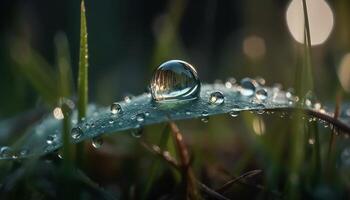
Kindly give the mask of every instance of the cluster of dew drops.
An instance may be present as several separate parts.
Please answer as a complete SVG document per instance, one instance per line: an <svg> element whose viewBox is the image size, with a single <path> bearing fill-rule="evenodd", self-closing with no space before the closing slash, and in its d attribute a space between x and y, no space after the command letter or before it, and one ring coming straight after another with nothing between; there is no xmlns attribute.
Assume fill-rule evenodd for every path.
<svg viewBox="0 0 350 200"><path fill-rule="evenodd" d="M179 60L170 60L160 65L155 72L151 80L149 88L151 90L149 95L155 103L163 104L166 103L173 103L179 101L191 101L197 99L200 93L201 85L196 69L187 62ZM332 113L327 113L325 108L316 99L312 93L308 93L301 103L299 96L294 95L293 89L288 89L286 92L280 93L282 86L276 83L272 88L270 92L264 87L265 80L259 77L254 79L248 78L244 78L238 83L235 78L230 78L224 83L219 80L214 82L214 89L216 84L223 84L227 89L231 89L239 92L239 94L250 99L255 104L254 109L257 114L273 114L275 111L265 111L265 104L268 99L277 99L278 95L283 94L289 106L299 105L305 108L311 109L321 113L332 115ZM150 114L148 111L131 116L132 120L136 120L137 126L131 130L131 135L137 138L141 137L142 133L141 125ZM208 94L208 104L212 106L219 106L225 104L225 97L223 92L214 90ZM15 158L19 157L24 157L28 154L29 150L23 150L16 154L13 154L10 147L5 146L0 149L0 157L10 157ZM113 124L116 117L123 115L123 109L121 104L115 102L110 105L110 112L113 117L109 120L109 124ZM45 151L50 152L58 143L58 132L57 134L49 135L46 140L46 146ZM81 128L78 126L71 129L71 139L78 141L84 134ZM237 117L240 111L245 109L237 105L233 105L228 114L232 117ZM92 139L92 147L99 148L103 145L103 140L101 136L97 136ZM209 112L205 110L201 114L200 120L205 123L209 123ZM314 117L303 116L303 119L312 122L317 121L318 119ZM132 96L126 96L124 100L126 104L131 102ZM287 112L282 112L280 116L282 118L290 117ZM326 121L319 120L325 127L331 126ZM58 118L62 118L59 112L56 112ZM89 127L94 128L94 123L90 123ZM186 111L186 115L191 115L191 111ZM76 120L71 123L77 124ZM120 127L123 122L119 122ZM310 139L310 144L314 141ZM58 156L62 159L62 154ZM85 119L80 120L85 122ZM350 152L349 157L350 160Z"/></svg>
<svg viewBox="0 0 350 200"><path fill-rule="evenodd" d="M155 103L173 103L179 101L194 100L199 97L201 87L201 83L194 67L185 61L177 60L171 60L160 65L155 72L153 76L149 87L150 91L150 96ZM283 87L279 84L275 84L272 88L271 94L264 86L266 81L263 78L259 77L254 79L250 78L242 78L238 84L235 78L230 78L224 83L219 80L215 81L214 85L219 84L223 84L227 89L231 89L239 92L239 94L250 99L255 105L256 111L250 111L259 114L274 114L274 111L265 111L265 103L270 96L273 102L280 94L282 94L290 106L296 105L299 101L300 106L326 114L332 114L326 112L325 108L317 101L315 97L311 92L307 94L301 103L300 98L294 94L294 90L292 88L283 93L280 92ZM151 113L147 111L143 113L138 113L132 116L130 120L136 120L137 124L135 128L131 130L131 135L136 138L140 138L142 133L141 125ZM218 106L225 104L225 97L222 91L214 91L210 92L207 102L209 105ZM110 105L110 112L112 117L108 122L113 125L115 117L123 115L123 109L120 103L115 102ZM74 127L71 132L71 138L77 140L84 134L80 127ZM228 113L231 117L237 117L242 109L239 105L233 105L231 109ZM102 137L98 136L92 139L92 145L95 149L101 147L103 143ZM326 128L330 126L327 122L313 117L309 117L305 115L302 118L311 122L319 120ZM209 123L209 112L205 110L201 114L200 120L205 123ZM127 104L131 102L133 96L126 96L123 101ZM287 112L281 112L280 117L285 118L290 117ZM49 145L56 139L51 137L46 141ZM191 115L191 111L186 111L185 115ZM314 140L310 139L309 143L312 144ZM118 125L122 125L121 121Z"/></svg>

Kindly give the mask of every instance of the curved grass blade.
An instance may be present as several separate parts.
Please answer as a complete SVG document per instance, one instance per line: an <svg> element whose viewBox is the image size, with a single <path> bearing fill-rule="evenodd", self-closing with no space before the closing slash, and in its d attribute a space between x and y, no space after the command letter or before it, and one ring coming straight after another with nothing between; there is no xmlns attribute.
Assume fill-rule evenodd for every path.
<svg viewBox="0 0 350 200"><path fill-rule="evenodd" d="M240 87L236 86L231 88L227 88L222 84L203 84L199 98L195 100L175 103L155 103L152 99L150 94L142 94L128 101L119 102L123 110L118 114L112 114L109 107L101 107L94 105L90 105L87 110L87 118L78 124L78 115L77 111L73 112L71 124L73 128L70 137L71 143L76 143L102 135L127 130L137 129L147 125L171 121L198 118L202 118L204 113L207 116L236 112L247 111L255 111L260 114L265 111L273 110L274 111L293 112L297 109L303 111L307 114L331 124L347 134L350 134L350 118L345 111L341 113L339 120L335 120L330 112L310 106L298 107L293 98L287 93L281 90L275 88L265 87L268 94L267 99L261 101L254 96L243 96L240 92ZM56 150L62 146L61 131L61 120L54 118L51 114L41 122L32 127L21 140L17 141L12 147L12 153L0 154L0 159L11 159L21 157L36 156L45 154ZM224 103L220 105L213 105L208 103L211 92L221 91L225 97ZM27 154L20 155L20 152L26 150ZM348 109L347 105L343 107Z"/></svg>

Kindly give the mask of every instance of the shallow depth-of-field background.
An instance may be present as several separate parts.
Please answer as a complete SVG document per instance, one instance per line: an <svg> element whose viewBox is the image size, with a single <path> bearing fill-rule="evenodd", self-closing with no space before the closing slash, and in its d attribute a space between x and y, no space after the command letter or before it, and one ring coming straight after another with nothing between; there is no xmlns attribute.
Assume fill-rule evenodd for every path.
<svg viewBox="0 0 350 200"><path fill-rule="evenodd" d="M139 0L107 0L101 1L85 0L86 7L89 55L89 102L107 106L116 101L121 101L127 95L137 95L146 91L153 72L163 61L174 59L185 60L195 66L202 82L212 83L216 81L225 82L230 76L239 80L245 77L263 78L269 86L280 84L283 89L295 88L301 80L298 68L303 64L304 46L294 39L287 25L286 12L291 1L265 0L166 0L143 1ZM299 167L294 187L289 166L293 157L291 140L295 139L295 122L281 113L258 115L246 111L235 118L226 115L212 116L207 124L198 119L185 120L177 122L191 155L191 166L196 178L215 190L230 180L252 170L260 170L250 178L238 181L223 192L228 198L299 198L303 197L320 199L349 198L350 188L350 149L343 153L350 141L342 136L336 136L333 152L328 153L332 130L322 124L318 124L320 146L315 154L314 136L306 135L303 162ZM89 180L74 179L72 187L67 189L61 186L73 181L61 174L61 159L51 156L41 159L34 164L26 161L17 162L1 161L1 166L7 169L0 173L0 197L7 199L23 199L23 194L30 199L41 199L60 198L66 189L74 194L76 185L89 185L82 189L77 186L75 197L82 199L108 198L113 197L124 199L183 199L186 193L181 184L181 175L161 158L151 153L140 144L140 138L135 138L126 131L104 137L102 146L94 150L89 141L85 142L84 164L80 168ZM6 119L25 112L44 108L48 113L54 108L37 90L19 66L27 50L16 45L30 46L37 54L48 62L52 70L56 71L56 50L55 39L64 35L68 41L70 53L70 62L73 75L73 90L77 89L80 31L80 0L45 1L1 0L0 8L0 119ZM331 107L336 105L337 94L344 106L349 101L350 81L350 3L346 0L327 0L334 21L330 35L320 44L311 47L312 75L315 95L322 104ZM145 127L142 139L157 146L167 127L166 123ZM321 27L310 34L312 38L322 31L326 20L321 17L310 27ZM177 152L170 135L166 147L172 153ZM201 191L202 197L209 197L206 192ZM324 4L324 0L309 0L317 2ZM2 147L7 141L0 141ZM318 10L316 5L309 8ZM314 130L305 132L315 134ZM71 98L76 101L76 94Z"/></svg>

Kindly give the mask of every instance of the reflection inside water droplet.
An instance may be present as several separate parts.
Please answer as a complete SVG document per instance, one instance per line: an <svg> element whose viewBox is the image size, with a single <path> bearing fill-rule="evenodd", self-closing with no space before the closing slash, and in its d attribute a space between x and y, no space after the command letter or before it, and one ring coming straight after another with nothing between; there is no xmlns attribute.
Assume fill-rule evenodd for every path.
<svg viewBox="0 0 350 200"><path fill-rule="evenodd" d="M110 110L112 114L117 114L122 112L122 108L120 104L116 103L112 103L110 107Z"/></svg>
<svg viewBox="0 0 350 200"><path fill-rule="evenodd" d="M151 92L153 99L158 102L163 101L190 100L198 98L200 91L201 84L196 71L194 67L188 63L180 60L172 60L164 63L158 67L153 76L150 84Z"/></svg>
<svg viewBox="0 0 350 200"><path fill-rule="evenodd" d="M77 127L73 128L71 131L71 135L73 139L79 139L81 137L82 133L82 132L81 128Z"/></svg>
<svg viewBox="0 0 350 200"><path fill-rule="evenodd" d="M224 95L220 92L214 92L210 94L209 100L209 104L215 105L219 105L223 103L224 103L225 97L224 99Z"/></svg>

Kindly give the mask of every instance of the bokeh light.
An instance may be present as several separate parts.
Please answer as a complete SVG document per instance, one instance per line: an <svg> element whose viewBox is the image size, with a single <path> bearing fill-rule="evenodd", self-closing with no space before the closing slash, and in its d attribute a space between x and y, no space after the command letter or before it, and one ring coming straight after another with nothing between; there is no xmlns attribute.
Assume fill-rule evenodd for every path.
<svg viewBox="0 0 350 200"><path fill-rule="evenodd" d="M328 4L325 0L306 0L310 31L311 41L311 45L317 45L321 44L325 42L329 36L333 28L334 24L334 18L332 10ZM293 0L289 5L286 14L286 18L288 27L291 34L296 41L300 43L304 43L304 14L303 9L302 0Z"/></svg>
<svg viewBox="0 0 350 200"><path fill-rule="evenodd" d="M347 53L342 59L342 60L338 69L338 75L340 82L342 86L345 91L350 92L350 53Z"/></svg>
<svg viewBox="0 0 350 200"><path fill-rule="evenodd" d="M257 59L261 58L265 55L266 49L266 47L264 39L258 36L253 36L255 35L251 36L250 36L244 39L243 44L243 51L245 55L251 59Z"/></svg>

